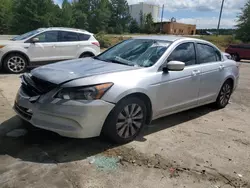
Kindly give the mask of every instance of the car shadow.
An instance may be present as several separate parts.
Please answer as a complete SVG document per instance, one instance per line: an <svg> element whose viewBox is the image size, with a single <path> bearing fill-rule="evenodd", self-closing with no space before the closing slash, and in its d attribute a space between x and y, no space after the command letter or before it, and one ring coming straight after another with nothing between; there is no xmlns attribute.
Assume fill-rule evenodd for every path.
<svg viewBox="0 0 250 188"><path fill-rule="evenodd" d="M120 146L111 143L107 141L100 138L80 139L74 139L62 137L52 132L36 128L26 123L24 125L28 131L27 135L16 138L4 136L5 137L0 137L0 155L8 155L25 161L48 164L49 163L60 163L76 161L85 159L93 155L99 154L105 151ZM136 138L135 142L138 141L146 141L145 136L152 134L157 132L186 122L200 117L215 110L208 105L205 106L201 107L165 117L152 122L149 126L145 127L140 135ZM13 126L12 123L17 121L12 120L19 117L15 116L10 119L2 123L6 126Z"/></svg>

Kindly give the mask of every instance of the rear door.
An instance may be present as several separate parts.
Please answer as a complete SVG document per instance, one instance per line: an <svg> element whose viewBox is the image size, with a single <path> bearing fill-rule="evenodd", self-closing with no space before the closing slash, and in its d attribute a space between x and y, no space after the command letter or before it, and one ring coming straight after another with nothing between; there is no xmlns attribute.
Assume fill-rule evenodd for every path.
<svg viewBox="0 0 250 188"><path fill-rule="evenodd" d="M222 61L222 57L220 52L217 49L210 45L201 43L196 43L197 49L197 59L201 69L201 81L199 93L199 103L202 104L206 103L213 102L216 100L217 96L223 81L224 81L225 62Z"/></svg>
<svg viewBox="0 0 250 188"><path fill-rule="evenodd" d="M78 50L80 46L80 43L78 33L74 32L64 31L60 31L59 34L59 40L58 47L60 51L61 56L60 57L62 60L78 58Z"/></svg>

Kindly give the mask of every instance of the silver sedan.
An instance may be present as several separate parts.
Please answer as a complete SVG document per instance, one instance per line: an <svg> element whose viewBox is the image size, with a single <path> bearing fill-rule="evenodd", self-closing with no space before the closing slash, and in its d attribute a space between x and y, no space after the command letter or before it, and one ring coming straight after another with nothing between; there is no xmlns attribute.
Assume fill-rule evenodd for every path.
<svg viewBox="0 0 250 188"><path fill-rule="evenodd" d="M169 36L151 36L147 37L135 38L124 41L95 57L66 61L37 68L21 77L22 83L17 95L14 108L18 115L35 126L55 132L63 136L79 138L85 138L103 135L117 143L125 143L131 141L139 134L143 127L155 119L206 104L213 103L218 108L224 108L228 103L231 95L238 83L239 73L239 68L236 62L227 58L217 47L206 41L190 38L185 38Z"/></svg>

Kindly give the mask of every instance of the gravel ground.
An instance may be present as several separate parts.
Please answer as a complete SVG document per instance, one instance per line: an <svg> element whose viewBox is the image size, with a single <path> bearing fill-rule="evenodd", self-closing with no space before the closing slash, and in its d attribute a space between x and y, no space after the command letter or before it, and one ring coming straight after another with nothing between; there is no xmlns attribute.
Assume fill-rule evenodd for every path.
<svg viewBox="0 0 250 188"><path fill-rule="evenodd" d="M250 118L249 114L250 104L250 63L244 62L241 66L241 76L239 86L227 108L217 111L209 106L205 106L173 115L154 121L150 126L146 127L140 136L134 142L120 146L110 144L97 138L89 139L72 139L61 137L51 132L38 129L26 124L17 117L11 109L19 84L18 75L10 75L0 74L0 130L0 187L30 187L34 188L47 187L60 187L86 188L105 187L109 188L124 187L144 187L148 188L157 187L188 187L192 188L205 187L223 188L232 187L243 187L250 188Z"/></svg>

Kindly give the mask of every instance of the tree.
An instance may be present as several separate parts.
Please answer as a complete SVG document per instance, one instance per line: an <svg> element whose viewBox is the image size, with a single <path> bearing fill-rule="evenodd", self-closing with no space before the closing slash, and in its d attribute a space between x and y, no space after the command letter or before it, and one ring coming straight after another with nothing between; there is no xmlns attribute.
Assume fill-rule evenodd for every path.
<svg viewBox="0 0 250 188"><path fill-rule="evenodd" d="M244 42L250 42L250 37L249 33L250 29L250 0L248 0L248 1L244 7L241 14L239 16L238 21L236 34L237 38L238 38Z"/></svg>
<svg viewBox="0 0 250 188"><path fill-rule="evenodd" d="M109 30L108 29L108 25L111 15L110 4L109 0L92 0L91 9L92 10L93 10L90 15L89 18L91 20L90 29L92 32L96 33Z"/></svg>
<svg viewBox="0 0 250 188"><path fill-rule="evenodd" d="M13 0L13 11L12 28L15 33L22 33L42 27L46 27L53 26L56 19L56 17L54 13L60 9L57 5L54 4L52 0Z"/></svg>
<svg viewBox="0 0 250 188"><path fill-rule="evenodd" d="M62 4L61 15L61 17L60 17L62 21L61 24L61 26L67 27L71 27L72 25L73 20L72 18L73 14L72 5L67 1L69 0L64 0Z"/></svg>
<svg viewBox="0 0 250 188"><path fill-rule="evenodd" d="M140 28L136 20L134 18L131 22L129 27L130 33L139 33L140 32Z"/></svg>
<svg viewBox="0 0 250 188"><path fill-rule="evenodd" d="M90 5L89 1L83 0L78 0L80 1L73 2L72 7L73 11L72 16L73 21L72 22L72 27L78 28L81 29L86 29L86 31L89 27L88 19L89 13L89 9Z"/></svg>
<svg viewBox="0 0 250 188"><path fill-rule="evenodd" d="M119 34L124 32L128 31L128 27L131 19L129 12L129 7L127 1L128 0L110 0L110 4L111 16L109 23L109 27L110 27L114 28L114 32Z"/></svg>
<svg viewBox="0 0 250 188"><path fill-rule="evenodd" d="M153 18L151 13L150 13L146 15L145 24L145 29L144 29L146 33L151 34L149 33L154 33L155 31L154 25Z"/></svg>
<svg viewBox="0 0 250 188"><path fill-rule="evenodd" d="M12 5L12 0L0 0L0 34L6 34L10 31L12 15L12 9L11 11Z"/></svg>

